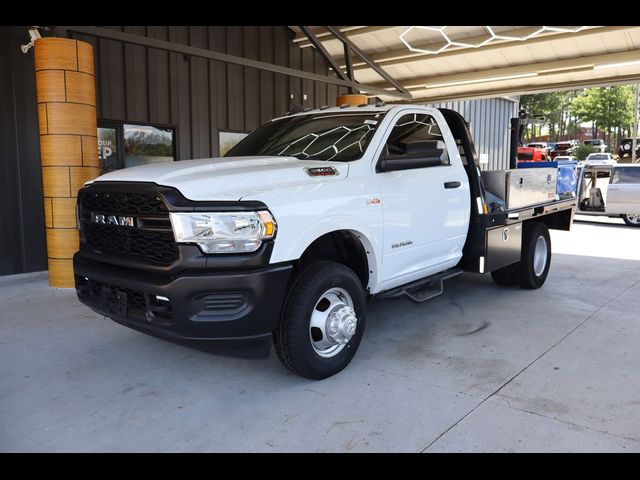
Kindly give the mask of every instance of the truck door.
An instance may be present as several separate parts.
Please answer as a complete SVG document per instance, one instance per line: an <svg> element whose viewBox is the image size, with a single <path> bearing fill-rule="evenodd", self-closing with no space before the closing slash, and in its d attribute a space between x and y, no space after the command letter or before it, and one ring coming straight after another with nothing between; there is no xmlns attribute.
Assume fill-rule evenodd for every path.
<svg viewBox="0 0 640 480"><path fill-rule="evenodd" d="M605 209L605 213L612 215L625 214L635 215L640 214L640 166L616 166L611 177L611 183L608 189L608 195Z"/></svg>
<svg viewBox="0 0 640 480"><path fill-rule="evenodd" d="M387 139L378 157L376 168L384 215L382 273L382 288L391 288L455 266L461 258L468 228L470 212L470 193L468 180L453 138L446 124L440 125L434 116L425 114L424 110L413 112L406 110L398 114L387 133Z"/></svg>

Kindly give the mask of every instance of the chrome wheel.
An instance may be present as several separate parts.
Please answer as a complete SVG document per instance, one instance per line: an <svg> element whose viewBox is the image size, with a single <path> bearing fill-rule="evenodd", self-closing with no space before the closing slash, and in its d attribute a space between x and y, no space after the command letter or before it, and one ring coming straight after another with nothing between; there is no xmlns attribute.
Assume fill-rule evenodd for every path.
<svg viewBox="0 0 640 480"><path fill-rule="evenodd" d="M544 236L539 236L536 241L533 258L533 262L534 272L536 276L540 277L544 273L546 266L547 262L548 250L548 245L546 240Z"/></svg>
<svg viewBox="0 0 640 480"><path fill-rule="evenodd" d="M625 216L629 223L635 224L636 225L640 225L640 215L625 215Z"/></svg>
<svg viewBox="0 0 640 480"><path fill-rule="evenodd" d="M342 351L356 332L357 324L357 318L355 313L353 300L347 291L341 288L334 287L322 294L315 305L310 319L309 330L310 340L314 350L319 356L326 358L334 357Z"/></svg>

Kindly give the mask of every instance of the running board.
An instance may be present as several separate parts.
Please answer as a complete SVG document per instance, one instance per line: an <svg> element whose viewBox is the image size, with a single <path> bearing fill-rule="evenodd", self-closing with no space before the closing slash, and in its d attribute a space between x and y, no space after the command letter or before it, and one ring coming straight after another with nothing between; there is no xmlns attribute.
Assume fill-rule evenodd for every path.
<svg viewBox="0 0 640 480"><path fill-rule="evenodd" d="M421 303L442 294L444 290L443 283L444 280L455 277L463 273L463 270L459 268L454 268L439 273L392 289L381 292L376 297L381 299L394 298L406 296L412 301L416 303Z"/></svg>

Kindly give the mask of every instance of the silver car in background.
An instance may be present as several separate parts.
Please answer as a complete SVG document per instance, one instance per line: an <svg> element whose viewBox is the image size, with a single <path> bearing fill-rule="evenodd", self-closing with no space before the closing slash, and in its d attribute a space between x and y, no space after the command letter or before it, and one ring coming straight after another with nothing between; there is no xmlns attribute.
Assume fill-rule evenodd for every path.
<svg viewBox="0 0 640 480"><path fill-rule="evenodd" d="M577 190L578 202L577 214L604 216L622 218L627 225L640 228L640 164L624 165L590 164L586 163L579 168L579 178Z"/></svg>

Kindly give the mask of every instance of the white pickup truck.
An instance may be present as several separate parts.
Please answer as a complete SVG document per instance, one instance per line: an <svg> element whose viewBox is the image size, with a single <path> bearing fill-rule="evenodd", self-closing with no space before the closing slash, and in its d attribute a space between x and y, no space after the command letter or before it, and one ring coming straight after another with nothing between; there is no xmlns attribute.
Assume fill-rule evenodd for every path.
<svg viewBox="0 0 640 480"><path fill-rule="evenodd" d="M181 339L230 339L272 336L279 359L288 369L307 378L324 379L347 367L364 336L368 298L405 296L418 303L443 292L442 281L463 272L491 273L496 283L534 289L545 283L552 255L548 228L570 230L577 199L560 199L552 193L533 204L512 208L486 191L466 121L455 111L415 105L324 108L292 114L265 123L223 157L144 166L108 173L85 185L78 194L78 220L81 242L73 261L78 298L96 311L134 329ZM549 185L552 175L532 168L529 174Z"/></svg>

